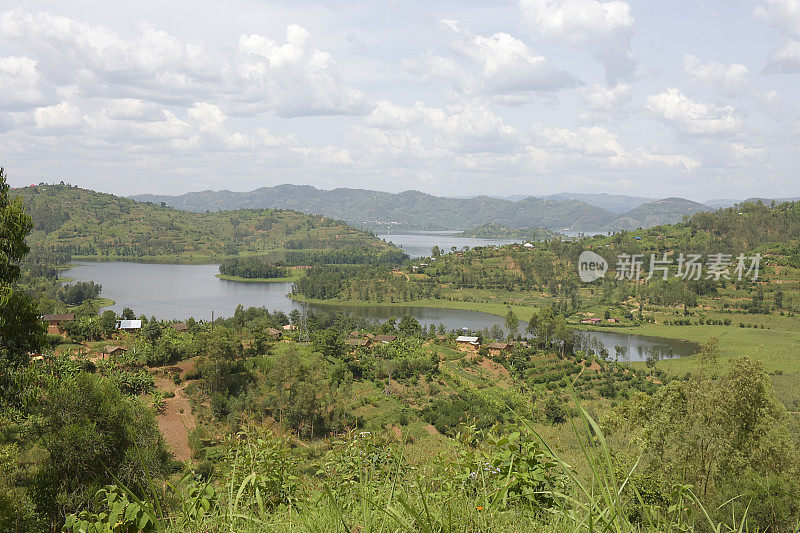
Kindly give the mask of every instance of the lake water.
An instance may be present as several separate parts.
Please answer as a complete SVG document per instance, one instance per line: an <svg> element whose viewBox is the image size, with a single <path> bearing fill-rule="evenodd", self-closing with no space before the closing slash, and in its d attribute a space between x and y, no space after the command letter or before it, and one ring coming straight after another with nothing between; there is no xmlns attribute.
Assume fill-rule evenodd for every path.
<svg viewBox="0 0 800 533"><path fill-rule="evenodd" d="M264 307L272 311L290 312L294 309L302 310L302 305L286 297L291 289L291 283L251 283L222 280L214 276L218 273L218 264L199 265L155 264L124 262L77 262L75 267L64 272L65 276L80 281L94 281L103 285L102 296L116 301L111 309L120 314L124 307L131 307L137 315L155 316L161 319L183 319L190 318L209 320L213 311L215 317L230 317L239 304L245 307ZM309 310L341 310L375 320L383 320L409 313L424 325L443 323L448 330L481 330L496 325L503 326L505 319L494 315L472 311L405 306L392 307L358 306L308 305ZM686 341L647 337L602 331L582 333L590 340L583 341L587 348L597 353L604 347L612 360L616 356L615 346L624 346L624 353L619 360L632 361L646 360L649 356L657 359L689 355L697 352L697 344ZM527 324L521 323L519 328L523 330Z"/></svg>
<svg viewBox="0 0 800 533"><path fill-rule="evenodd" d="M240 303L245 307L265 307L270 310L288 312L294 309L302 310L302 305L287 297L292 283L253 283L229 281L216 278L218 264L196 265L156 264L121 262L74 262L77 266L64 272L65 276L80 281L94 281L102 285L102 296L114 300L115 305L108 307L118 313L125 307L130 307L138 315L155 316L161 319L184 319L190 317L209 320L213 309L214 317L230 317ZM464 310L450 310L410 306L396 307L307 305L310 310L339 309L372 319L383 320L409 313L425 325L442 323L449 329L481 329L497 324L502 326L504 319L494 315Z"/></svg>
<svg viewBox="0 0 800 533"><path fill-rule="evenodd" d="M430 256L432 247L437 246L445 252L451 251L453 246L460 250L465 246L472 248L482 246L511 244L520 241L512 239L487 239L456 236L456 232L448 231L432 231L428 232L408 232L393 234L386 234L378 235L381 239L392 242L401 248L413 258Z"/></svg>

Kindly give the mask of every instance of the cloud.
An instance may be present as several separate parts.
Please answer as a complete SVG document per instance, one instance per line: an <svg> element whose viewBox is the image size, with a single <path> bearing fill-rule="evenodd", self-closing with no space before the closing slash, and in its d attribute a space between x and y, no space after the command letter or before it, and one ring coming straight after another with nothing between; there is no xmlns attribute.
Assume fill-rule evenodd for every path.
<svg viewBox="0 0 800 533"><path fill-rule="evenodd" d="M603 2L595 0L519 0L519 4L524 20L535 33L544 37L558 39L572 44L586 47L604 65L608 82L613 83L631 74L636 67L636 57L630 49L630 42L634 24L634 18L629 4L618 0Z"/></svg>
<svg viewBox="0 0 800 533"><path fill-rule="evenodd" d="M536 53L521 40L505 32L499 32L486 36L473 34L469 31L461 28L456 20L443 20L440 26L441 34L448 51L456 56L459 61L435 53L429 50L415 59L405 59L402 67L408 72L419 75L425 81L440 79L449 83L455 90L467 95L483 94L491 97L495 102L505 105L518 105L529 102L541 94L556 92L564 88L578 85L579 81L569 72L553 68L544 56Z"/></svg>
<svg viewBox="0 0 800 533"><path fill-rule="evenodd" d="M727 65L713 61L704 63L695 55L684 55L683 65L685 74L690 77L693 81L711 86L717 89L730 94L736 94L741 93L747 90L749 86L748 76L749 72L748 68L744 65L736 63Z"/></svg>
<svg viewBox="0 0 800 533"><path fill-rule="evenodd" d="M202 99L222 99L247 105L283 116L300 116L368 113L370 108L361 92L344 83L330 54L312 47L309 31L298 25L287 26L286 42L280 43L260 34L240 35L236 50L217 51L183 41L161 30L148 27L131 39L107 28L44 12L32 13L22 10L0 13L0 42L13 43L35 53L38 62L22 64L28 79L39 73L55 86L75 85L87 96L124 97L152 100L163 103L188 103Z"/></svg>
<svg viewBox="0 0 800 533"><path fill-rule="evenodd" d="M772 71L792 73L800 72L800 0L766 0L763 4L756 7L754 11L755 16L777 28L785 38L784 42L776 49L771 52L766 71Z"/></svg>
<svg viewBox="0 0 800 533"><path fill-rule="evenodd" d="M37 108L34 112L34 116L36 127L41 130L63 130L74 129L82 124L82 116L78 107L68 102L63 102L56 105Z"/></svg>
<svg viewBox="0 0 800 533"><path fill-rule="evenodd" d="M493 34L489 36L475 35L459 27L457 21L447 20L442 23L448 38L448 48L459 56L467 60L477 67L486 92L494 95L511 96L540 91L555 91L577 84L577 80L568 72L552 68L545 57L534 52L521 40L503 32Z"/></svg>
<svg viewBox="0 0 800 533"><path fill-rule="evenodd" d="M677 154L654 154L640 147L630 150L625 148L616 135L605 128L600 126L582 127L574 129L548 127L538 124L532 127L532 144L537 147L568 154L575 154L589 160L583 164L590 168L598 161L604 161L607 166L612 168L641 169L664 167L675 168L691 171L699 167L700 162L688 156Z"/></svg>
<svg viewBox="0 0 800 533"><path fill-rule="evenodd" d="M793 39L788 39L777 49L771 53L769 59L770 61L769 70L776 70L781 72L792 73L800 72L800 41Z"/></svg>
<svg viewBox="0 0 800 533"><path fill-rule="evenodd" d="M0 99L0 108L9 109L21 109L42 103L43 95L40 86L41 80L36 61L29 57L15 57L0 57L0 85L4 95Z"/></svg>
<svg viewBox="0 0 800 533"><path fill-rule="evenodd" d="M474 143L481 144L483 151L490 151L512 140L517 131L513 126L508 125L483 102L479 100L471 100L442 107L430 107L418 102L411 106L400 106L387 101L379 101L373 111L365 120L368 125L384 129L400 129L417 127L426 129L435 135L439 135L443 142L451 146L462 146Z"/></svg>
<svg viewBox="0 0 800 533"><path fill-rule="evenodd" d="M631 85L621 83L611 87L605 87L598 84L583 89L578 93L588 108L597 111L610 111L618 108L631 100Z"/></svg>
<svg viewBox="0 0 800 533"><path fill-rule="evenodd" d="M239 74L248 84L247 93L270 102L281 116L298 116L336 114L367 114L371 107L361 92L344 84L340 78L331 55L311 46L309 31L298 25L289 25L286 31L286 43L280 44L260 34L241 35L239 39L239 50L248 55L248 60L239 67Z"/></svg>
<svg viewBox="0 0 800 533"><path fill-rule="evenodd" d="M735 114L735 110L729 106L717 106L693 101L677 89L671 88L661 93L652 95L647 98L646 107L652 114L675 126L684 133L695 135L728 135L738 132L742 126L742 119Z"/></svg>

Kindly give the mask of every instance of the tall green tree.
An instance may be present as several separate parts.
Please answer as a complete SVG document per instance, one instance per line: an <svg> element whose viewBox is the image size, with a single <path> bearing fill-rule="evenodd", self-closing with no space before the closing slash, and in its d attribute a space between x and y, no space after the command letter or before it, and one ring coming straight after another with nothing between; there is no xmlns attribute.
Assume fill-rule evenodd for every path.
<svg viewBox="0 0 800 533"><path fill-rule="evenodd" d="M14 285L20 277L19 263L30 250L24 239L31 232L33 225L31 218L26 214L21 200L10 198L4 169L0 167L0 375L4 375L2 367L16 367L27 362L29 353L39 351L45 343L45 330L34 301L28 294Z"/></svg>

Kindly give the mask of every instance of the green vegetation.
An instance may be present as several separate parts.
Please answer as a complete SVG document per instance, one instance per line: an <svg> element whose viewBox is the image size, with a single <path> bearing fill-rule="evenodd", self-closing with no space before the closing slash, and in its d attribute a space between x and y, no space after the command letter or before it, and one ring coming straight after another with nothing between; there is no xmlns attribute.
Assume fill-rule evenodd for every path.
<svg viewBox="0 0 800 533"><path fill-rule="evenodd" d="M510 228L494 223L489 223L463 232L459 235L465 237L507 239L518 239L524 241L529 241L546 240L560 235L556 232L542 228Z"/></svg>
<svg viewBox="0 0 800 533"><path fill-rule="evenodd" d="M707 209L704 205L684 199L671 198L640 205L650 199L639 199L633 204L624 201L620 203L606 198L599 202L590 196L572 195L556 195L545 198L528 197L517 202L484 196L466 199L437 197L414 191L395 194L375 191L350 189L320 190L310 186L281 185L274 187L265 187L250 192L206 191L174 196L142 195L133 198L143 201L162 202L176 208L195 212L260 208L289 208L308 213L320 213L345 220L352 224L377 230L432 230L473 228L486 224L497 224L511 228L546 228L558 231L566 228L589 231L630 229L680 221L685 216ZM621 205L629 206L621 210L606 210Z"/></svg>
<svg viewBox="0 0 800 533"><path fill-rule="evenodd" d="M32 224L17 201L8 200L0 185L0 206L4 235L0 338L0 528L4 531L522 531L796 531L800 526L799 389L800 295L800 205L745 205L711 214L701 213L680 224L567 242L556 239L532 245L432 251L432 257L409 261L402 253L365 242L265 256L255 249L225 263L227 272L255 276L304 271L295 284L296 297L392 306L407 302L488 310L505 318L505 328L468 332L421 324L409 315L379 323L339 312L290 314L240 306L230 318L175 323L142 316L143 328L135 333L116 330L117 319L133 319L134 310L90 312L99 290L93 283L61 287L57 274L68 259L64 249L39 246L27 257L24 239ZM654 252L761 253L765 259L760 278L630 282L609 276L590 285L577 281L575 260L587 246L605 256ZM629 364L616 362L624 347L611 354L577 335L577 327L606 328L694 340L701 346L696 357ZM63 335L44 335L36 307L77 310L75 320L62 323ZM224 217L232 214L196 215L145 205L160 216ZM65 225L56 218L44 220L41 232ZM316 222L291 234L318 235ZM464 333L478 337L478 346L455 340ZM59 194L85 194L66 187Z"/></svg>
<svg viewBox="0 0 800 533"><path fill-rule="evenodd" d="M275 250L339 248L358 246L387 246L372 234L352 228L337 220L285 210L247 210L209 213L189 213L154 204L141 203L128 199L69 186L41 184L13 191L14 195L22 200L34 221L34 230L28 240L31 247L74 256L115 259L171 258L175 260L208 259L241 254L260 254Z"/></svg>

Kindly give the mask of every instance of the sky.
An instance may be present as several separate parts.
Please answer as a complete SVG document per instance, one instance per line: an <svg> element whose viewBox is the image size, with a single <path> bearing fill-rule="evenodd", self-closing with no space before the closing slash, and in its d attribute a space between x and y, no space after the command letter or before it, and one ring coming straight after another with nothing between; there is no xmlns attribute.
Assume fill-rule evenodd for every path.
<svg viewBox="0 0 800 533"><path fill-rule="evenodd" d="M17 2L0 0L0 161L12 186L61 181L113 194L176 194L205 189L242 191L285 183L391 191L417 190L436 195L543 195L563 192L608 193L659 197L678 196L697 200L800 196L800 0L717 1L573 0L463 1L258 1L254 0L98 2L67 0Z"/></svg>

